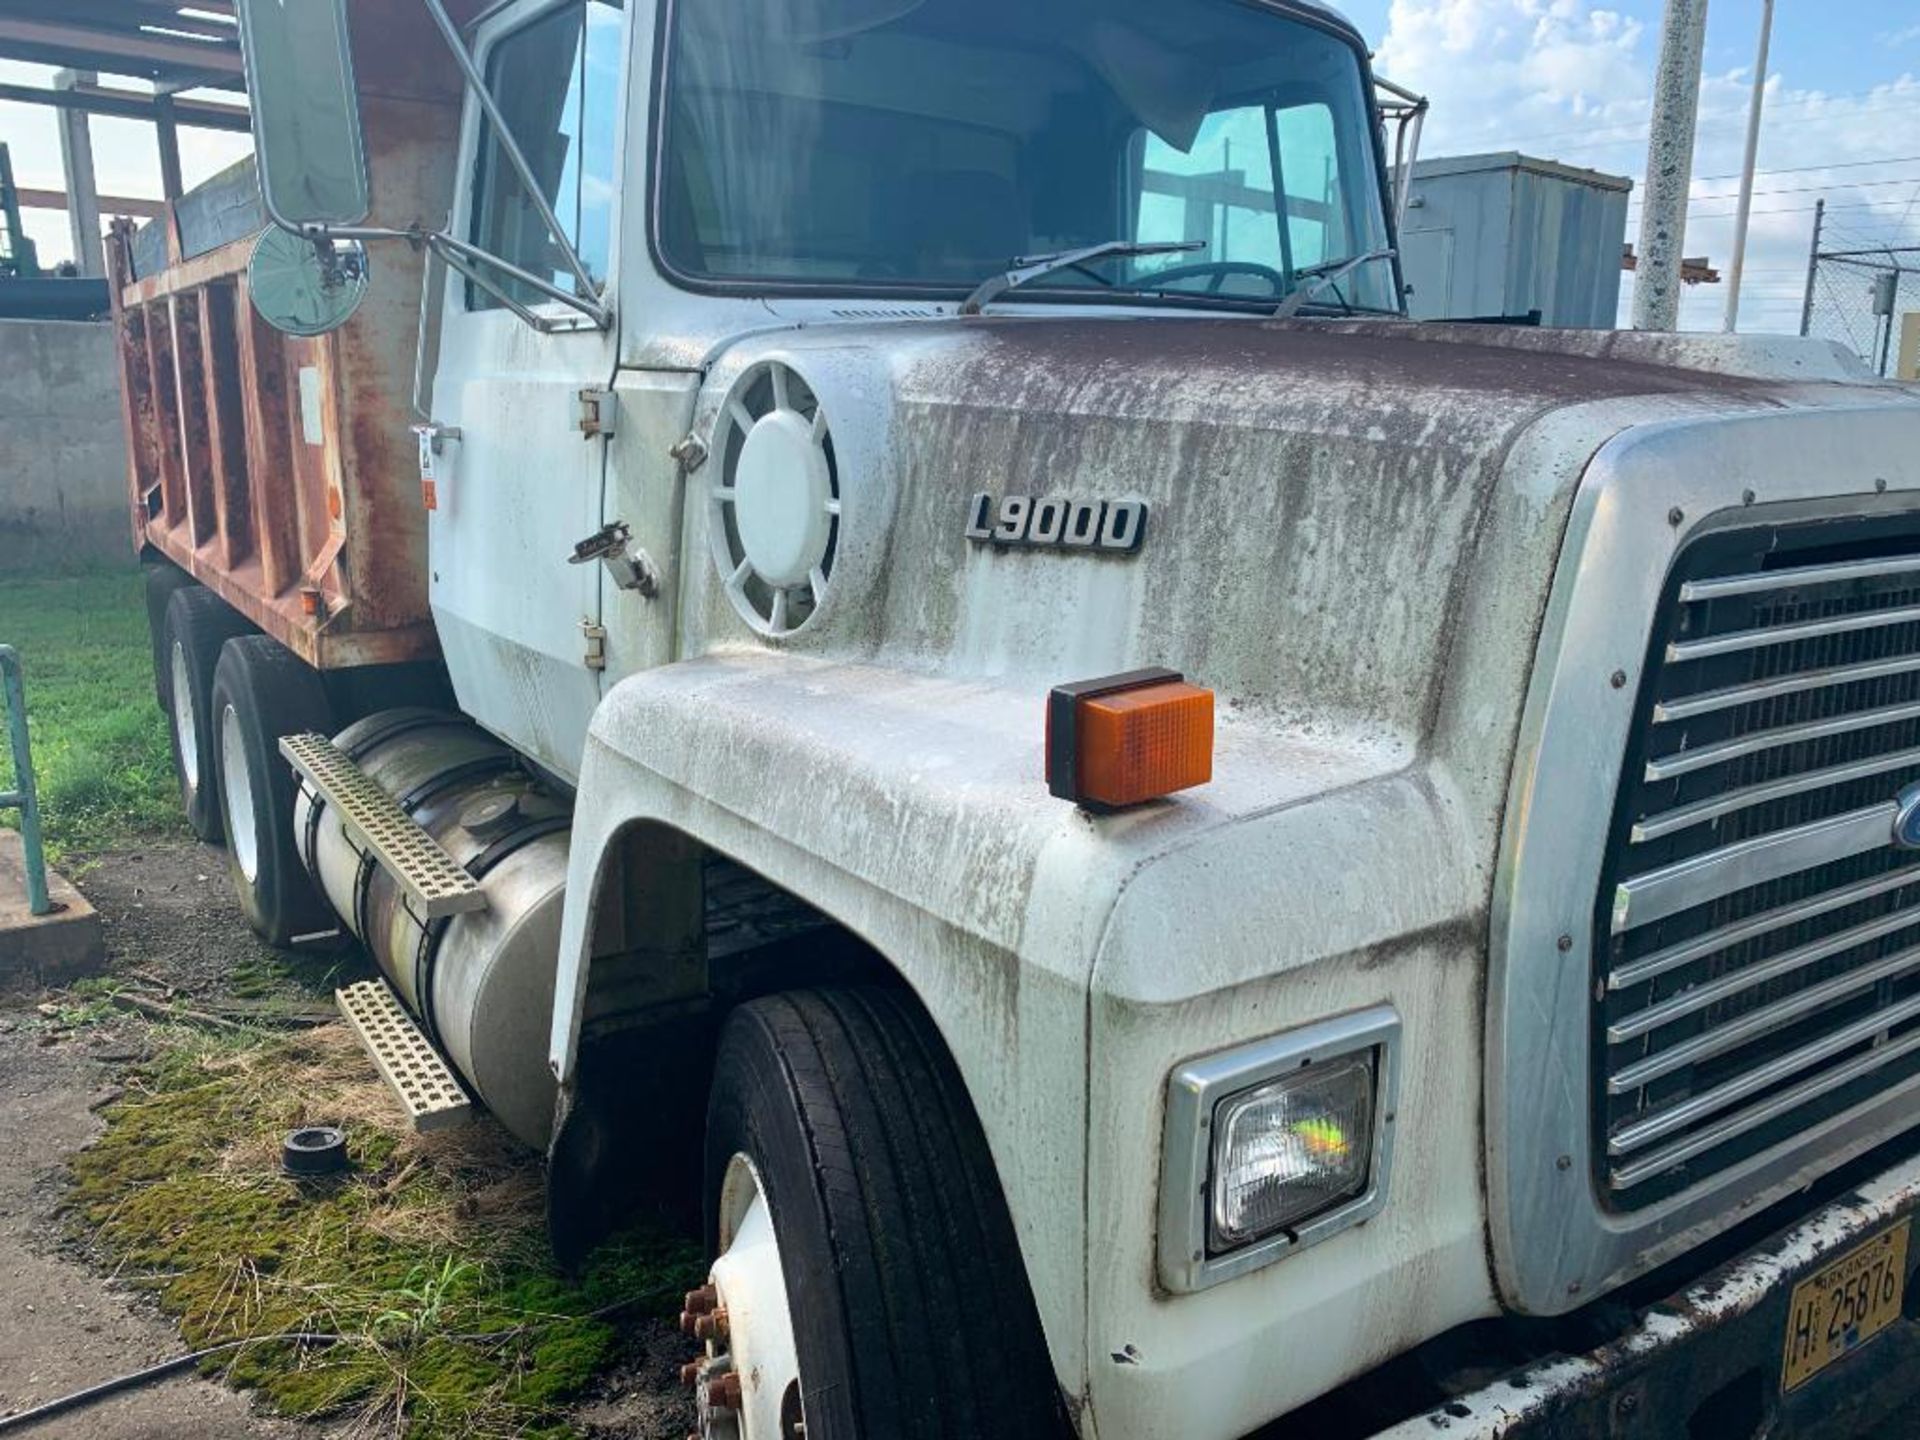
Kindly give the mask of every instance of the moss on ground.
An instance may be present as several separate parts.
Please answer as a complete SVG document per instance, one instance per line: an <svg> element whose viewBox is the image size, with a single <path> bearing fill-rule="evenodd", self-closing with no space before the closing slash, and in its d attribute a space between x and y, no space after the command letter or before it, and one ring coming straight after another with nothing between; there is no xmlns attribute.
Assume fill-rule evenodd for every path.
<svg viewBox="0 0 1920 1440"><path fill-rule="evenodd" d="M345 1337L333 1344L261 1343L224 1355L207 1366L295 1417L355 1413L389 1433L411 1436L556 1436L568 1433L559 1408L615 1357L614 1309L669 1313L701 1269L694 1245L658 1232L639 1230L607 1245L575 1280L557 1272L543 1236L539 1163L490 1122L422 1137L409 1133L351 1035L337 1024L288 1038L171 1036L105 1112L106 1133L72 1162L71 1233L123 1276L151 1289L195 1349L243 1337L311 1333ZM336 1181L296 1183L279 1170L279 1144L286 1131L305 1124L344 1124L349 1137L352 1173Z"/></svg>
<svg viewBox="0 0 1920 1440"><path fill-rule="evenodd" d="M184 835L166 725L153 696L151 646L146 622L143 578L136 569L0 581L0 643L11 644L21 653L44 833L56 861L67 851L99 849L152 835ZM0 789L11 788L11 752L0 730ZM18 828L17 812L0 812L0 824Z"/></svg>
<svg viewBox="0 0 1920 1440"><path fill-rule="evenodd" d="M368 1432L424 1437L558 1436L567 1433L561 1407L615 1357L614 1307L667 1314L700 1274L695 1246L642 1230L606 1246L576 1281L558 1275L544 1240L540 1164L489 1121L433 1136L413 1136L355 1041L338 1023L293 1034L149 1026L153 1058L124 1078L124 1096L104 1110L105 1134L72 1162L69 1233L111 1270L151 1290L194 1349L244 1337L318 1333L344 1337L334 1344L262 1343L227 1352L206 1366L293 1416L361 1414ZM154 701L142 577L131 571L0 581L0 640L21 650L45 832L54 858L160 836L184 837L165 721ZM220 994L181 1001L235 1018L272 1021L306 1014L340 982L366 972L360 952L276 954L254 947L223 973ZM308 1123L344 1124L354 1168L329 1184L296 1183L279 1172L279 1145L286 1131ZM58 1032L128 1019L113 997L145 979L136 971L77 982L26 1023ZM0 789L11 788L10 757L0 734Z"/></svg>

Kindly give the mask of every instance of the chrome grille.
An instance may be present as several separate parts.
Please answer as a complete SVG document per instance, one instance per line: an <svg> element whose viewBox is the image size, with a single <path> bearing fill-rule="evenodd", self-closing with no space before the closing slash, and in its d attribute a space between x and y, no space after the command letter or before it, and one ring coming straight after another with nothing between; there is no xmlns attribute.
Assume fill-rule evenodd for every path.
<svg viewBox="0 0 1920 1440"><path fill-rule="evenodd" d="M1750 529L1699 541L1683 556L1660 612L1615 810L1595 921L1594 1034L1595 1179L1613 1208L1632 1210L1673 1194L1772 1146L1816 1131L1920 1069L1920 854L1891 843L1897 795L1920 778L1920 523L1880 521Z"/></svg>

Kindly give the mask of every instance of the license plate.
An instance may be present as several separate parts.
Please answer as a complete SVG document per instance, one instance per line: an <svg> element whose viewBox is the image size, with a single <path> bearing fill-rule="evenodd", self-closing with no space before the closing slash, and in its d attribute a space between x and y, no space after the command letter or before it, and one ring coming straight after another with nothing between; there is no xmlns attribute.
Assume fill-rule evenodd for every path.
<svg viewBox="0 0 1920 1440"><path fill-rule="evenodd" d="M1782 1390L1791 1392L1843 1356L1864 1345L1902 1313L1910 1223L1905 1221L1867 1240L1797 1284L1792 1293L1783 1355Z"/></svg>

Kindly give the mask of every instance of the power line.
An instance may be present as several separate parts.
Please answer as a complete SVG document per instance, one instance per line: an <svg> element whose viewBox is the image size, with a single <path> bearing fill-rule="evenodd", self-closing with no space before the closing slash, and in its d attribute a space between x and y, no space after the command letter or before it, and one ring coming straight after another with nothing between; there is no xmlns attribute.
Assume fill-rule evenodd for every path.
<svg viewBox="0 0 1920 1440"><path fill-rule="evenodd" d="M1826 206L1828 214L1838 210L1865 210L1882 211L1900 202L1894 200L1878 202L1861 202ZM1753 216L1811 214L1816 206L1777 207L1753 210ZM1735 212L1727 211L1695 214L1689 206L1689 223L1695 220L1711 220L1732 218Z"/></svg>
<svg viewBox="0 0 1920 1440"><path fill-rule="evenodd" d="M1920 90L1920 85L1910 86L1895 83L1867 90L1826 95L1810 95L1768 102L1768 114L1774 114L1781 110L1803 108L1810 105L1824 105L1836 101L1878 95L1885 96L1889 104L1909 104ZM1646 138L1648 121L1632 121L1609 126L1575 128L1554 132L1541 132L1532 137L1537 141L1565 136L1584 137L1591 141L1594 136L1623 132L1617 144ZM1746 108L1736 110L1707 112L1699 117L1697 128L1746 123ZM1575 149L1598 148L1599 142Z"/></svg>
<svg viewBox="0 0 1920 1440"><path fill-rule="evenodd" d="M1761 167L1756 170L1756 175L1775 175L1912 163L1920 163L1920 155L1916 155L1787 167ZM1729 174L1694 177L1697 182L1741 179L1741 175L1736 172Z"/></svg>
<svg viewBox="0 0 1920 1440"><path fill-rule="evenodd" d="M1824 194L1854 188L1883 188L1916 184L1915 177L1900 177L1895 179L1855 182L1837 182L1831 185L1817 185L1757 190L1753 192L1756 197L1803 194ZM1720 202L1737 199L1737 194L1691 196L1688 204ZM1636 195L1630 203L1640 203ZM1900 203L1896 200L1887 203Z"/></svg>

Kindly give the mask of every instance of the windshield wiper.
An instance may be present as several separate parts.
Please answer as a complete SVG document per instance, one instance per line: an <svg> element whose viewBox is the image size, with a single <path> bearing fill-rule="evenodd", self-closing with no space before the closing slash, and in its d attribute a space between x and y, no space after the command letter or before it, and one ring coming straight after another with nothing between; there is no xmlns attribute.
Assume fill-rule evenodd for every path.
<svg viewBox="0 0 1920 1440"><path fill-rule="evenodd" d="M1082 265L1093 260L1114 257L1132 257L1193 251L1206 248L1206 241L1150 242L1111 240L1097 245L1033 256L1014 257L1009 270L991 277L978 286L963 302L958 313L962 315L978 315L984 306L1012 289L1053 272Z"/></svg>
<svg viewBox="0 0 1920 1440"><path fill-rule="evenodd" d="M1397 257L1397 250L1391 247L1383 247L1343 260L1330 261L1294 271L1296 278L1303 281L1272 313L1274 318L1290 318L1324 289L1335 284L1352 271L1367 263Z"/></svg>

